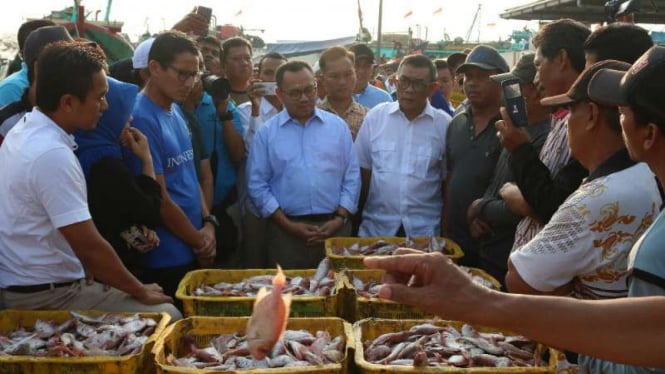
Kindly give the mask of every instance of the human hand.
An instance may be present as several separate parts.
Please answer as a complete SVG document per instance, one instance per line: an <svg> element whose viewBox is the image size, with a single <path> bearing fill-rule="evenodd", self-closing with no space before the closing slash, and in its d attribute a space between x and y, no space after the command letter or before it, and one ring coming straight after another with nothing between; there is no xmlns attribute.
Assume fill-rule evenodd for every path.
<svg viewBox="0 0 665 374"><path fill-rule="evenodd" d="M290 222L288 226L286 231L290 232L293 235L301 239L307 243L312 238L316 237L319 233L319 226L304 223L300 223Z"/></svg>
<svg viewBox="0 0 665 374"><path fill-rule="evenodd" d="M322 243L326 239L331 237L344 225L344 221L340 218L336 217L318 227L318 234L308 240L307 243L309 245L318 245Z"/></svg>
<svg viewBox="0 0 665 374"><path fill-rule="evenodd" d="M474 239L479 239L487 235L492 233L492 227L484 221L479 218L474 218L469 225L470 233Z"/></svg>
<svg viewBox="0 0 665 374"><path fill-rule="evenodd" d="M266 92L264 88L260 85L256 83L262 83L262 80L257 78L252 78L249 82L249 88L247 92L251 102L252 106L258 108L262 97L265 96Z"/></svg>
<svg viewBox="0 0 665 374"><path fill-rule="evenodd" d="M477 199L472 202L467 210L467 222L471 223L476 217L477 213L476 211L478 206L483 199L479 198L480 199Z"/></svg>
<svg viewBox="0 0 665 374"><path fill-rule="evenodd" d="M144 253L154 248L160 244L160 240L156 232L150 229L144 225L141 226L141 231L145 240L145 245L141 247Z"/></svg>
<svg viewBox="0 0 665 374"><path fill-rule="evenodd" d="M518 186L512 183L505 183L499 191L499 194L506 203L508 207L513 213L524 217L532 215L533 211L528 203L524 198Z"/></svg>
<svg viewBox="0 0 665 374"><path fill-rule="evenodd" d="M210 224L204 224L203 228L199 231L202 236L202 244L198 248L194 248L194 252L198 259L214 259L216 255L216 249L215 228Z"/></svg>
<svg viewBox="0 0 665 374"><path fill-rule="evenodd" d="M501 107L500 112L503 120L496 121L495 125L500 142L504 148L513 153L513 151L523 144L530 143L531 139L527 131L523 128L515 127L505 107Z"/></svg>
<svg viewBox="0 0 665 374"><path fill-rule="evenodd" d="M408 251L408 254L398 254L391 256L369 256L364 259L365 266L372 269L382 269L387 271L378 297L400 303L415 306L435 315L448 319L457 320L469 319L469 314L475 312L481 312L484 300L491 291L474 283L469 276L455 265L446 257L439 252L425 253L417 253ZM400 253L407 252L400 249Z"/></svg>
<svg viewBox="0 0 665 374"><path fill-rule="evenodd" d="M227 98L222 99L213 97L215 108L216 106L216 112L218 117L224 114L229 112L228 105L230 97L230 96L225 97Z"/></svg>
<svg viewBox="0 0 665 374"><path fill-rule="evenodd" d="M173 299L163 293L163 289L157 284L154 283L150 284L144 284L140 292L132 296L138 301L143 304L148 305L152 305L164 303L173 303Z"/></svg>
<svg viewBox="0 0 665 374"><path fill-rule="evenodd" d="M171 28L171 29L187 33L185 34L193 33L197 35L207 35L209 26L207 19L203 16L192 12L187 14Z"/></svg>
<svg viewBox="0 0 665 374"><path fill-rule="evenodd" d="M120 138L122 144L127 147L143 162L152 162L149 145L147 138L141 131L136 128L127 126L123 130Z"/></svg>

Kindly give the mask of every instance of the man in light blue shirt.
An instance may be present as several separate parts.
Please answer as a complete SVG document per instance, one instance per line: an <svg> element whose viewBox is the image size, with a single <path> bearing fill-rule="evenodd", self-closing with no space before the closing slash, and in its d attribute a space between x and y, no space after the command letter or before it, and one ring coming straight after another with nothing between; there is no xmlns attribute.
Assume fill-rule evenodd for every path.
<svg viewBox="0 0 665 374"><path fill-rule="evenodd" d="M25 62L21 62L21 69L8 76L0 82L0 108L9 104L20 100L25 90L29 86L28 75L28 66ZM19 28L17 38L19 46L19 53L22 58L24 55L24 48L26 39L31 32L39 28L46 26L56 26L51 20L33 20L24 23ZM49 43L48 39L36 44L43 45Z"/></svg>
<svg viewBox="0 0 665 374"><path fill-rule="evenodd" d="M277 95L285 107L279 114L268 121L257 132L250 149L247 169L249 196L263 218L271 217L266 236L268 245L269 265L277 263L286 268L314 268L324 256L323 241L331 236L349 236L352 228L348 219L357 209L360 187L360 171L350 132L345 122L339 117L316 108L316 83L311 67L303 61L292 61L281 66L276 73Z"/></svg>
<svg viewBox="0 0 665 374"><path fill-rule="evenodd" d="M354 100L360 104L370 109L383 102L392 102L393 100L389 93L368 83L371 78L374 71L374 54L370 48L365 44L355 44L348 49L355 54L355 68L357 80L354 92Z"/></svg>

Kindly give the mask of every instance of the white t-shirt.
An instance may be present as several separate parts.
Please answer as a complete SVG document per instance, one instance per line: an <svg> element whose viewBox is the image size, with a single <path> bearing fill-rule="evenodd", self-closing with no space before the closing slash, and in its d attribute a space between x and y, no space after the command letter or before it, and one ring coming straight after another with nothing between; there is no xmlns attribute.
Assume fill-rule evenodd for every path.
<svg viewBox="0 0 665 374"><path fill-rule="evenodd" d="M80 165L73 151L76 146L73 137L36 108L27 114L9 133L0 149L0 288L15 285L31 285L76 280L84 277L84 270L80 262L58 228L91 219L87 203L86 183Z"/></svg>
<svg viewBox="0 0 665 374"><path fill-rule="evenodd" d="M410 122L399 108L399 102L381 103L368 112L355 140L355 147L361 168L371 170L371 182L358 236L390 236L395 234L402 224L408 236L439 236L442 205L442 183L445 178L446 168L445 158L446 134L451 117L444 112L434 108L428 103L423 112Z"/></svg>
<svg viewBox="0 0 665 374"><path fill-rule="evenodd" d="M633 166L583 184L564 202L544 228L529 242L511 254L510 258L516 270L524 281L537 290L547 293L574 280L573 296L582 299L592 299L622 297L627 295L627 258L633 245L656 218L661 201L654 176L643 162Z"/></svg>

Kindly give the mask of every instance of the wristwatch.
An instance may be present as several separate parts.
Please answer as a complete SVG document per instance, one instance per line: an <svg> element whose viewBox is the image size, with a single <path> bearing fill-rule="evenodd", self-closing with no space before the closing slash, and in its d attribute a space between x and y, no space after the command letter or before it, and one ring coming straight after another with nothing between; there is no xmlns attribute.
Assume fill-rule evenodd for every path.
<svg viewBox="0 0 665 374"><path fill-rule="evenodd" d="M220 121L224 122L233 120L233 113L229 111L226 112L217 114Z"/></svg>
<svg viewBox="0 0 665 374"><path fill-rule="evenodd" d="M336 212L333 214L333 218L338 217L342 218L344 226L348 221L348 216L338 212Z"/></svg>
<svg viewBox="0 0 665 374"><path fill-rule="evenodd" d="M211 214L210 215L204 216L202 219L204 224L207 223L208 223L212 224L215 228L219 228L220 225L218 220L217 217Z"/></svg>

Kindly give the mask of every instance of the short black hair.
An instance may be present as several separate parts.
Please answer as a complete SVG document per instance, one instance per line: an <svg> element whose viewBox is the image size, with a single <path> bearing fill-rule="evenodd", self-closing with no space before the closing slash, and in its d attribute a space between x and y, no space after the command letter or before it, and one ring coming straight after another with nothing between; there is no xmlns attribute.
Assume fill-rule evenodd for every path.
<svg viewBox="0 0 665 374"><path fill-rule="evenodd" d="M319 57L319 68L324 71L328 62L336 60L342 58L348 58L352 64L355 64L355 54L347 49L341 46L335 46L325 50Z"/></svg>
<svg viewBox="0 0 665 374"><path fill-rule="evenodd" d="M639 104L635 101L634 96L628 98L628 103L634 114L636 126L645 126L651 123L657 124L663 134L665 134L665 117L662 113L662 110L651 110L648 106ZM662 80L658 79L640 81L640 97L642 101L653 103L660 103L663 101L662 96ZM653 68L652 76L657 77L665 76L665 65L660 65Z"/></svg>
<svg viewBox="0 0 665 374"><path fill-rule="evenodd" d="M280 60L288 62L288 60L285 56L280 53L276 52L271 52L262 56L258 63L257 68L258 66L258 71L260 72L262 68L262 65L265 59L273 59Z"/></svg>
<svg viewBox="0 0 665 374"><path fill-rule="evenodd" d="M591 33L584 43L583 48L586 53L593 53L598 61L602 61L611 59L626 62L632 64L651 47L653 46L653 42L647 30L637 25L625 23L613 23L599 28Z"/></svg>
<svg viewBox="0 0 665 374"><path fill-rule="evenodd" d="M33 31L39 28L49 26L57 26L53 21L45 19L40 19L38 20L34 20L28 21L24 23L20 26L18 30L17 37L19 47L19 51L22 53L24 48L25 42L29 34Z"/></svg>
<svg viewBox="0 0 665 374"><path fill-rule="evenodd" d="M547 59L554 59L560 50L565 50L573 68L578 72L582 72L585 67L585 59L583 46L591 31L583 24L577 21L570 19L561 19L545 25L534 37L532 42L535 47L540 48L541 52Z"/></svg>
<svg viewBox="0 0 665 374"><path fill-rule="evenodd" d="M225 60L228 55L230 48L243 47L247 47L252 55L253 51L251 43L248 40L241 37L233 37L226 40L222 43L222 55Z"/></svg>
<svg viewBox="0 0 665 374"><path fill-rule="evenodd" d="M399 66L398 71L405 65L409 65L418 68L428 68L429 72L430 82L435 82L437 74L437 70L435 65L430 59L423 55L410 55L403 58Z"/></svg>
<svg viewBox="0 0 665 374"><path fill-rule="evenodd" d="M221 59L222 55L222 44L220 40L213 36L207 35L203 35L205 36L200 36L196 38L196 43L205 43L212 44L218 47L220 52L219 51L219 56Z"/></svg>
<svg viewBox="0 0 665 374"><path fill-rule="evenodd" d="M179 31L166 31L157 35L149 51L148 61L155 60L163 67L170 65L175 60L176 56L182 53L190 53L196 56L198 56L199 51L194 42L183 33Z"/></svg>
<svg viewBox="0 0 665 374"><path fill-rule="evenodd" d="M307 62L299 60L290 61L283 65L278 68L276 74L276 80L277 86L281 88L284 76L287 71L295 73L303 70L307 70L314 75L313 71L311 67Z"/></svg>
<svg viewBox="0 0 665 374"><path fill-rule="evenodd" d="M42 51L38 60L38 72L36 86L36 105L47 114L57 110L62 96L69 94L75 96L83 102L92 86L92 76L106 69L106 61L93 49L80 43L64 42L57 42L49 45Z"/></svg>

